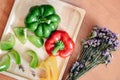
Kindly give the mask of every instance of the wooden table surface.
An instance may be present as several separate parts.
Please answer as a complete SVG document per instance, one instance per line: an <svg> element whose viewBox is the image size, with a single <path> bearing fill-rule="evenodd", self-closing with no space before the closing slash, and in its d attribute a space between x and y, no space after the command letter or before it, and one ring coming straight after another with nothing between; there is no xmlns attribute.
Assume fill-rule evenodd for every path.
<svg viewBox="0 0 120 80"><path fill-rule="evenodd" d="M65 74L63 78L64 78L68 71L69 67L70 67L72 62L74 62L74 58L76 57L79 52L81 48L80 43L81 39L85 39L88 34L91 30L94 25L98 25L101 26L106 27L115 32L116 33L120 34L120 25L119 27L120 19L120 4L119 6L120 0L64 0L65 2L69 2L69 3L74 5L85 9L86 10L86 14L82 25L78 35L75 48L74 53L70 59L69 64L68 62L68 67L66 69ZM104 65L100 65L96 67L92 70L87 73L78 80L120 80L120 68L119 70L120 63L120 48L119 50L113 53L114 58L112 59L112 63L107 66L107 67ZM13 4L14 2L14 0L0 0L0 38L4 29L8 18ZM0 75L0 80L14 80L13 78L7 77L1 74Z"/></svg>

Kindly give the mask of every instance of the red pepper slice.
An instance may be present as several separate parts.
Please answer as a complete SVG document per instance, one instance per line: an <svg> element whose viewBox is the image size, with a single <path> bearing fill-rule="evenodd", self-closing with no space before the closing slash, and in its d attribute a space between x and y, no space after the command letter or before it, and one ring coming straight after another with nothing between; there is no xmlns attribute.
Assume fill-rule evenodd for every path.
<svg viewBox="0 0 120 80"><path fill-rule="evenodd" d="M74 43L72 39L70 37L67 32L60 30L56 30L58 31L53 32L50 37L46 40L45 44L45 48L48 54L51 55L59 55L59 56L64 58L71 55L74 49Z"/></svg>

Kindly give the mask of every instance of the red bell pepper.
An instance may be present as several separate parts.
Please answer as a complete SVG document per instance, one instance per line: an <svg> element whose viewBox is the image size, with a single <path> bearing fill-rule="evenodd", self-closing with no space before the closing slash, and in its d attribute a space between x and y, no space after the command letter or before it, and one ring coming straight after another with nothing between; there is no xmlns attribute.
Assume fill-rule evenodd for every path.
<svg viewBox="0 0 120 80"><path fill-rule="evenodd" d="M72 54L72 53L74 49L74 43L72 39L70 37L67 32L60 30L56 30L58 31L53 32L50 37L46 40L45 44L45 48L48 54L51 55L58 55L64 58Z"/></svg>

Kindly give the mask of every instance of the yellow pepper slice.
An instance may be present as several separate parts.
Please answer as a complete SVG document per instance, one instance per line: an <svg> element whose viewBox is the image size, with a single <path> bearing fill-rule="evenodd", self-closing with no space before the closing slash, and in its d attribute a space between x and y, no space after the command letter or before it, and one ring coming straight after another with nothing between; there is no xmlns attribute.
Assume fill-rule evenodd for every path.
<svg viewBox="0 0 120 80"><path fill-rule="evenodd" d="M45 77L40 78L40 80L57 80L58 78L58 72L57 61L55 56L51 56L44 61L40 63L39 68L45 70L45 75L44 73Z"/></svg>

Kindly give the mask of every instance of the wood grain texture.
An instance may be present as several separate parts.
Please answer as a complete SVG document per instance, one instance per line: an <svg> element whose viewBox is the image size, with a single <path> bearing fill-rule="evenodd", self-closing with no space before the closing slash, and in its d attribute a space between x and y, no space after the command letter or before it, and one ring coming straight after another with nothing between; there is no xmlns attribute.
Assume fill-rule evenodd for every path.
<svg viewBox="0 0 120 80"><path fill-rule="evenodd" d="M17 79L12 78L8 76L6 76L2 74L0 74L0 80L15 80Z"/></svg>
<svg viewBox="0 0 120 80"><path fill-rule="evenodd" d="M14 0L0 0L0 39L1 37L1 36L4 30L4 28L8 19L10 12L14 2Z"/></svg>
<svg viewBox="0 0 120 80"><path fill-rule="evenodd" d="M12 8L14 1L15 0L0 0L0 39L1 37L1 36L4 30L6 24L9 16L10 14L10 12ZM6 76L2 74L0 74L0 80L17 80L15 79L14 79L10 77Z"/></svg>
<svg viewBox="0 0 120 80"><path fill-rule="evenodd" d="M85 9L86 11L86 15L85 17L77 38L76 45L74 52L74 53L70 59L69 63L68 64L68 68L67 66L66 71L64 76L66 75L71 65L74 61L75 58L79 52L81 48L80 43L81 40L86 38L86 37L94 25L98 25L101 26L106 27L119 34L120 34L120 29L119 25L120 21L120 4L119 6L120 0L63 0L77 6ZM119 70L120 62L120 48L119 50L113 53L114 58L113 59L112 63L107 66L107 69L105 65L100 65L95 68L87 73L78 80L120 80L120 68ZM2 33L8 17L11 9L11 7L13 4L13 0L0 0L0 32L0 37ZM0 80L13 80L9 78L8 79L2 75L0 75ZM64 78L62 79L64 80Z"/></svg>

